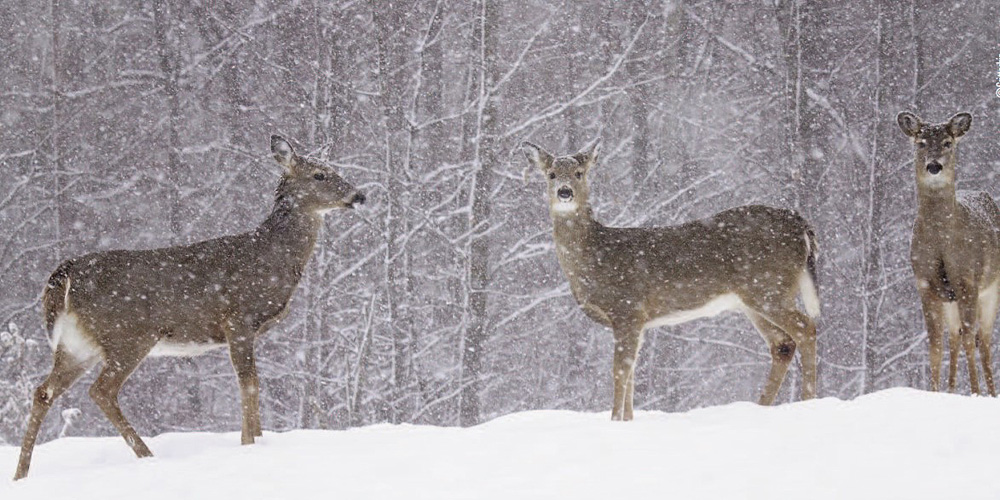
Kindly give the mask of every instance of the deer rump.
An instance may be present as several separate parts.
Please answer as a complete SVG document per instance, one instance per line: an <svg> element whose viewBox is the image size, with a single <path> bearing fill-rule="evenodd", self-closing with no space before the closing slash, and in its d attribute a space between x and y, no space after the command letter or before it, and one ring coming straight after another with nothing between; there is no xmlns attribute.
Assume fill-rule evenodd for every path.
<svg viewBox="0 0 1000 500"><path fill-rule="evenodd" d="M150 349L149 356L195 356L226 345L225 322L247 324L256 332L281 318L287 311L287 304L302 271L283 265L272 265L257 252L237 251L247 245L264 245L251 233L200 242L189 246L146 250L123 250L95 253L66 261L51 275L43 296L44 315L53 351L61 345L76 358L84 359L103 354L105 349L115 348L118 334L147 336L147 341L139 344Z"/></svg>

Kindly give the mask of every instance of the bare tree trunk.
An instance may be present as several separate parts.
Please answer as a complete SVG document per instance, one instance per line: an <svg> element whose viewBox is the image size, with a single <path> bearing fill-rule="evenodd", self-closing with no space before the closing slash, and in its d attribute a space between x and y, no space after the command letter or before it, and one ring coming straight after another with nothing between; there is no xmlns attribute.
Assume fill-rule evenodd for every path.
<svg viewBox="0 0 1000 500"><path fill-rule="evenodd" d="M791 116L787 147L792 177L796 184L795 209L809 218L814 209L821 206L826 196L822 180L825 150L823 123L820 106L811 102L806 92L811 83L821 78L828 61L827 49L822 40L822 31L826 25L824 11L826 6L808 2L788 1L778 11L785 34L786 84L786 96Z"/></svg>
<svg viewBox="0 0 1000 500"><path fill-rule="evenodd" d="M912 60L913 65L912 72L912 80L911 99L910 106L914 109L919 110L922 103L921 96L921 88L924 84L923 60L924 56L923 35L920 31L921 27L920 22L920 11L921 9L920 0L911 0L909 8L911 44L913 49Z"/></svg>
<svg viewBox="0 0 1000 500"><path fill-rule="evenodd" d="M885 287L882 252L883 238L882 218L884 190L883 172L885 168L882 159L884 155L883 144L890 139L887 133L895 129L894 120L889 120L889 96L896 88L885 75L891 74L888 70L895 51L890 33L893 28L890 21L882 18L887 14L884 1L878 0L876 6L875 25L876 47L874 65L874 87L875 91L873 112L874 130L870 160L867 165L867 182L863 184L863 193L867 198L867 213L865 218L864 249L861 270L862 302L862 345L864 369L859 394L871 392L876 388L879 357L878 336L880 329L880 306L884 299Z"/></svg>
<svg viewBox="0 0 1000 500"><path fill-rule="evenodd" d="M172 244L180 243L182 235L182 213L181 186L184 181L180 153L179 127L180 123L179 78L180 57L175 51L170 35L176 13L168 4L167 0L153 0L154 36L157 46L160 70L162 74L164 95L167 99L168 112L167 125L167 145L170 206L168 215Z"/></svg>
<svg viewBox="0 0 1000 500"><path fill-rule="evenodd" d="M633 139L632 143L634 152L632 167L633 188L638 192L642 189L644 182L650 171L651 148L649 118L649 109L651 103L647 85L636 84L641 78L642 67L644 63L636 61L629 61L624 68L629 81L627 85L627 95L630 106L630 113L633 129ZM626 37L634 35L638 30L643 29L651 14L648 0L638 0L633 2L629 15L628 25L630 29Z"/></svg>
<svg viewBox="0 0 1000 500"><path fill-rule="evenodd" d="M252 145L247 136L247 112L253 103L244 90L239 70L240 65L235 53L228 57L232 59L223 62L220 69L224 90L223 94L227 104L226 113L226 120L229 127L229 143L236 146L245 152L250 151ZM200 31L206 40L210 40L215 44L222 43L226 38L227 27L214 16L210 15L206 5L198 5L196 9ZM233 1L227 0L221 3L216 15L223 18L230 26L238 25L240 21L237 17L237 12Z"/></svg>
<svg viewBox="0 0 1000 500"><path fill-rule="evenodd" d="M447 5L445 0L439 0L434 7L427 31L424 37L426 44L422 46L421 58L422 68L422 85L420 89L420 97L424 113L428 119L440 117L444 111L442 94L444 89L443 43L441 39L444 16ZM425 129L424 135L429 146L427 162L433 165L438 164L447 154L444 122L435 122Z"/></svg>
<svg viewBox="0 0 1000 500"><path fill-rule="evenodd" d="M492 208L490 198L493 184L492 173L497 161L497 153L499 138L497 111L490 88L498 81L498 48L497 33L499 6L495 0L480 0L476 5L473 39L479 56L478 65L478 108L476 120L475 151L474 164L475 176L471 199L472 205L470 225L474 235L470 241L468 274L469 300L469 319L464 332L462 366L462 389L460 411L460 423L465 427L479 422L482 409L480 398L482 374L483 349L489 334L488 329L487 290L490 283L489 259L490 253L488 236Z"/></svg>
<svg viewBox="0 0 1000 500"><path fill-rule="evenodd" d="M62 230L64 202L61 192L63 188L63 154L61 146L61 131L63 99L60 77L60 62L62 9L61 0L50 0L50 10L52 39L51 58L51 82L52 104L50 127L50 160L53 172L52 178L53 188L53 221L56 261L61 263L63 251L63 237Z"/></svg>
<svg viewBox="0 0 1000 500"><path fill-rule="evenodd" d="M406 118L404 104L404 91L407 81L403 77L403 66L405 62L408 6L402 3L384 5L373 1L372 8L378 48L378 76L382 111L385 129L386 182L387 192L385 224L387 239L387 246L384 265L387 290L385 295L387 336L392 339L392 392L381 410L383 418L393 422L403 421L412 409L401 408L411 379L410 330L404 317L405 309L401 304L410 285L405 253L409 251L401 245L401 240L407 229L407 223L402 202L414 138L414 131Z"/></svg>

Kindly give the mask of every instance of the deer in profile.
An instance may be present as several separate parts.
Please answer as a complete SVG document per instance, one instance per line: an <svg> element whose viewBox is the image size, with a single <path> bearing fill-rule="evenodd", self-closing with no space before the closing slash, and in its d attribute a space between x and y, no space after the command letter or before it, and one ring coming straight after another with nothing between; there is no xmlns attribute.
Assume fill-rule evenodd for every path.
<svg viewBox="0 0 1000 500"><path fill-rule="evenodd" d="M149 250L119 250L93 253L62 262L49 279L42 296L44 319L54 353L53 371L34 393L32 408L14 480L27 475L39 427L54 401L95 364L104 363L88 393L139 458L153 455L123 414L118 403L119 389L146 356L195 356L226 345L239 382L242 411L242 444L252 444L262 434L259 412L259 384L255 363L254 342L287 313L289 302L313 251L325 212L365 202L365 196L326 165L297 155L286 139L271 136L271 152L284 170L270 215L252 231L182 246Z"/></svg>
<svg viewBox="0 0 1000 500"><path fill-rule="evenodd" d="M818 250L814 232L805 219L793 211L757 205L728 209L709 218L676 226L627 228L608 227L595 220L589 201L588 173L598 160L597 141L587 149L574 155L556 157L529 141L522 144L524 155L548 177L548 195L558 261L569 282L573 296L588 317L614 331L612 420L632 420L633 414L634 369L645 329L663 325L673 325L731 310L741 311L748 316L769 347L771 358L770 371L759 402L765 406L773 403L797 348L800 352L803 379L802 399L816 397L816 327L813 319L819 316L819 300L816 289L815 266ZM800 292L807 314L800 312L795 301Z"/></svg>
<svg viewBox="0 0 1000 500"><path fill-rule="evenodd" d="M911 261L921 302L929 342L931 390L938 391L945 329L949 331L949 391L954 391L959 351L964 348L972 393L980 394L975 352L978 347L986 384L990 395L995 396L990 347L993 327L998 311L998 291L1000 287L1000 210L992 197L984 191L956 191L958 142L971 127L972 117L967 113L958 113L943 124L928 124L909 111L897 115L898 127L913 141L918 206L911 243Z"/></svg>

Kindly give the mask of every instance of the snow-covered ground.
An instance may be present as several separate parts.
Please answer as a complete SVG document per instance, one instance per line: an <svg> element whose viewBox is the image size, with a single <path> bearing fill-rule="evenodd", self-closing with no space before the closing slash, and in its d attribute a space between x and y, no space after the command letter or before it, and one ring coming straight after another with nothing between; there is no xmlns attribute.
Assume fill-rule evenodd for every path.
<svg viewBox="0 0 1000 500"><path fill-rule="evenodd" d="M894 389L847 401L825 399L766 408L745 402L681 413L638 412L633 423L611 423L608 412L590 414L565 411L534 411L511 415L469 429L398 425L380 425L344 431L301 431L265 434L258 446L240 447L238 433L213 434L205 433L167 434L147 440L157 457L138 461L120 438L64 438L38 447L30 476L23 481L0 480L0 499L94 498L135 500L208 498L218 500L330 498L351 499L506 499L613 498L742 499L806 498L813 499L1000 499L1000 400ZM0 447L0 471L9 478L14 472L17 448Z"/></svg>

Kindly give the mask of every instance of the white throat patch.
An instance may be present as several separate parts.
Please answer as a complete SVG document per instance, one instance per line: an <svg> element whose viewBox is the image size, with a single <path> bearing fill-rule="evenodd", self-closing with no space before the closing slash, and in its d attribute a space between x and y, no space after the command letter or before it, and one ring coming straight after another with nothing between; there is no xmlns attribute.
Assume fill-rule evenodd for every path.
<svg viewBox="0 0 1000 500"><path fill-rule="evenodd" d="M576 211L579 205L574 201L562 202L564 201L558 201L552 205L552 210L556 212L561 212L563 213Z"/></svg>
<svg viewBox="0 0 1000 500"><path fill-rule="evenodd" d="M925 186L931 188L942 188L948 186L954 182L952 178L943 174L939 174L937 175L928 175L923 178L920 183Z"/></svg>

